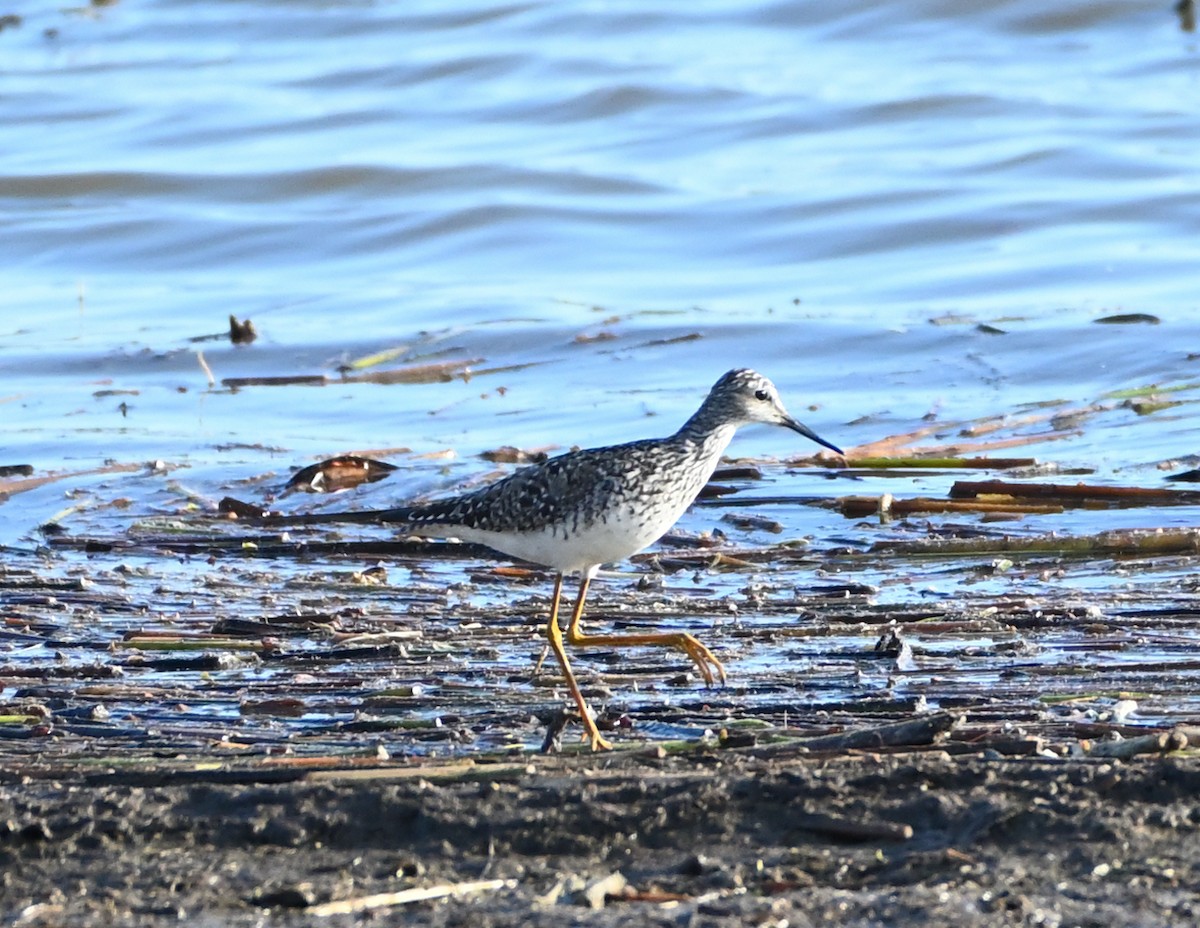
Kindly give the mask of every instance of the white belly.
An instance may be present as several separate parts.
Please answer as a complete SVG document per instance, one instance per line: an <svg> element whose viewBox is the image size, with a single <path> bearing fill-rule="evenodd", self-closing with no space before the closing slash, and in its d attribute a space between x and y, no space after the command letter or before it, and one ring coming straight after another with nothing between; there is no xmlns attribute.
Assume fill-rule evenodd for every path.
<svg viewBox="0 0 1200 928"><path fill-rule="evenodd" d="M485 545L506 554L563 572L587 571L602 564L618 561L640 551L657 540L675 523L682 512L659 512L648 518L644 512L636 516L627 510L620 509L609 513L607 519L576 527L556 525L535 531L508 534L461 527L446 531L445 535Z"/></svg>

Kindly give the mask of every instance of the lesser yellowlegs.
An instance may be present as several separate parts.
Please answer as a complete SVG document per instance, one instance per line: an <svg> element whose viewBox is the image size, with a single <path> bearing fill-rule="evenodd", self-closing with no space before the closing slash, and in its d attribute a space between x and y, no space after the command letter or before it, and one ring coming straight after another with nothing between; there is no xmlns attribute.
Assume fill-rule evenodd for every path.
<svg viewBox="0 0 1200 928"><path fill-rule="evenodd" d="M771 380L749 369L729 371L717 381L696 413L672 436L571 452L523 469L478 490L422 505L367 512L295 517L295 521L364 521L403 524L408 532L433 537L452 537L489 546L499 552L554 569L557 574L546 635L585 728L584 738L594 750L611 748L597 727L568 660L558 617L564 575L579 572L581 581L564 640L574 646L656 646L677 649L688 656L708 685L727 678L724 667L708 648L689 633L584 635L580 625L589 584L601 565L626 558L653 543L674 525L709 479L738 427L756 422L784 426L836 452L843 452L787 413Z"/></svg>

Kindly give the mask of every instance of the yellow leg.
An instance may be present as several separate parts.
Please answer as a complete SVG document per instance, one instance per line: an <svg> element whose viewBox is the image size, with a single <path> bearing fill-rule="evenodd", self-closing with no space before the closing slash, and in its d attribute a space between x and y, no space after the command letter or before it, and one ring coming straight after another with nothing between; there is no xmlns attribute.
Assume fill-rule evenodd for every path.
<svg viewBox="0 0 1200 928"><path fill-rule="evenodd" d="M686 654L694 663L707 684L711 685L719 679L721 683L726 683L727 675L723 666L705 645L688 633L658 633L615 635L584 635L580 629L582 613L590 578L585 574L579 595L568 627L566 640L572 645L584 647L595 646L623 647L630 646L652 646L673 648Z"/></svg>
<svg viewBox="0 0 1200 928"><path fill-rule="evenodd" d="M590 741L593 751L611 749L612 745L599 732L586 701L581 692L569 664L563 645L562 632L558 623L558 612L563 580L563 575L559 574L556 579L552 608L547 627L547 636L550 647L558 662L570 692L578 708L584 730L583 741ZM588 582L585 577L576 609L580 613Z"/></svg>

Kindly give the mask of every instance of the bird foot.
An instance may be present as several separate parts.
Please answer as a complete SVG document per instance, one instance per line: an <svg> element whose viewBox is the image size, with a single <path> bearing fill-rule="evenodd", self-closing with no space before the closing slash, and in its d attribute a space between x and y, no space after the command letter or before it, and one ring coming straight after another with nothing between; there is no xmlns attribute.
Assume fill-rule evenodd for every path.
<svg viewBox="0 0 1200 928"><path fill-rule="evenodd" d="M693 636L687 633L682 633L679 637L677 647L685 653L693 662L704 679L707 686L711 686L719 680L722 685L727 682L727 674L722 664L708 648Z"/></svg>
<svg viewBox="0 0 1200 928"><path fill-rule="evenodd" d="M581 741L590 743L592 752L604 750L612 750L613 744L602 736L596 724L593 711L588 706L586 711L581 714L581 722L584 730L581 737Z"/></svg>
<svg viewBox="0 0 1200 928"><path fill-rule="evenodd" d="M580 740L591 745L591 750L595 752L612 749L613 745L600 734L589 707L582 716L577 709L559 708L548 721L546 734L540 750L544 754L560 753L562 749L561 737L566 726L579 717L584 730Z"/></svg>
<svg viewBox="0 0 1200 928"><path fill-rule="evenodd" d="M598 752L604 750L613 750L613 744L604 738L594 724L590 726L585 725L585 730L581 738L583 742L590 742L592 752Z"/></svg>

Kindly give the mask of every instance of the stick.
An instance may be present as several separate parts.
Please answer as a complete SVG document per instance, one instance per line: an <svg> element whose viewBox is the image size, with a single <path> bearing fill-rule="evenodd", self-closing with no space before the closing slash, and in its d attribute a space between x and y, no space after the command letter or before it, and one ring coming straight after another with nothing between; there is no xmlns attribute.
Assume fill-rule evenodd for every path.
<svg viewBox="0 0 1200 928"><path fill-rule="evenodd" d="M1176 731L1169 732L1158 732L1119 741L1091 742L1084 742L1083 746L1088 756L1127 759L1139 754L1162 753L1186 749L1189 740L1183 733Z"/></svg>
<svg viewBox="0 0 1200 928"><path fill-rule="evenodd" d="M420 901L515 887L518 882L514 879L493 879L449 884L440 884L428 887L416 887L396 892L378 894L331 902L309 907L305 911L309 914L321 917L342 914L348 914Z"/></svg>
<svg viewBox="0 0 1200 928"><path fill-rule="evenodd" d="M1179 505L1194 504L1200 500L1200 492L1164 488L1118 487L1077 484L1073 485L1053 484L1020 483L998 480L984 481L956 481L950 491L951 498L959 499L983 496L1003 495L1019 498L1031 498L1048 497L1060 501L1072 501L1082 503L1086 501L1099 500L1140 505Z"/></svg>
<svg viewBox="0 0 1200 928"><path fill-rule="evenodd" d="M788 822L803 829L849 840L888 840L905 841L913 838L913 828L910 824L879 821L854 821L819 813L802 813Z"/></svg>
<svg viewBox="0 0 1200 928"><path fill-rule="evenodd" d="M955 714L941 712L915 719L866 729L859 729L836 734L802 739L795 744L816 752L833 752L857 749L872 749L890 746L906 746L931 744L941 734L951 729L959 720Z"/></svg>
<svg viewBox="0 0 1200 928"><path fill-rule="evenodd" d="M202 350L196 352L198 362L206 376L208 381L209 388L212 389L216 384L215 378L210 368L205 359Z"/></svg>

